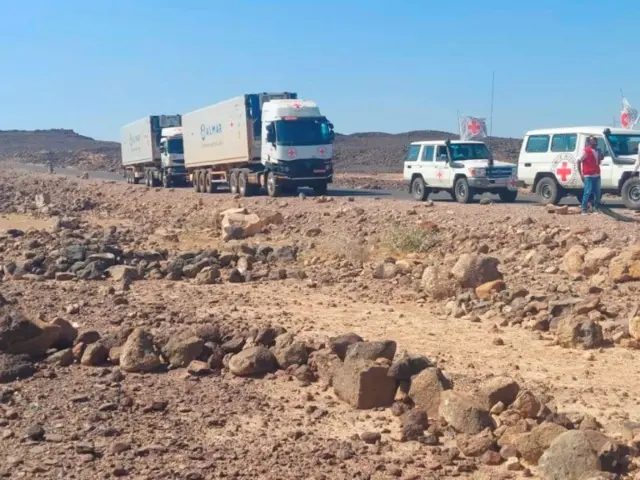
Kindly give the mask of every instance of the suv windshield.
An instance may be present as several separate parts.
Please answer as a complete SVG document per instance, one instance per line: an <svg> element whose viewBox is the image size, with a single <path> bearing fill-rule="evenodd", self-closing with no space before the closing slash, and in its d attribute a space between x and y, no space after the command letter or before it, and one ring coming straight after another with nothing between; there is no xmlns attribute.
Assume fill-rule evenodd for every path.
<svg viewBox="0 0 640 480"><path fill-rule="evenodd" d="M453 142L450 146L453 161L458 161L482 159L490 159L491 155L486 145L482 143L459 143L453 144Z"/></svg>
<svg viewBox="0 0 640 480"><path fill-rule="evenodd" d="M183 154L183 139L181 138L178 138L174 139L169 139L167 143L168 151L169 154Z"/></svg>
<svg viewBox="0 0 640 480"><path fill-rule="evenodd" d="M638 145L640 142L640 134L612 134L607 137L615 156L630 156L638 154Z"/></svg>
<svg viewBox="0 0 640 480"><path fill-rule="evenodd" d="M331 139L329 123L325 118L304 118L296 117L296 120L279 120L275 122L276 136L277 145L289 146L322 145L331 143Z"/></svg>

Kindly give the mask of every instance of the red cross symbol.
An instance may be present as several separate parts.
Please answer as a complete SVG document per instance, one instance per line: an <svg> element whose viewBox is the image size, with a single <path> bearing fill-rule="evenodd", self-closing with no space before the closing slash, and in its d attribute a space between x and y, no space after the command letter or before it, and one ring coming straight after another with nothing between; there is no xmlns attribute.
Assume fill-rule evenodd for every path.
<svg viewBox="0 0 640 480"><path fill-rule="evenodd" d="M569 167L567 162L562 162L561 168L558 168L556 171L557 175L561 177L561 182L566 182L568 177L571 175L573 169L569 168Z"/></svg>
<svg viewBox="0 0 640 480"><path fill-rule="evenodd" d="M295 103L291 105L293 106L292 107L296 110L300 110L302 106L300 103Z"/></svg>
<svg viewBox="0 0 640 480"><path fill-rule="evenodd" d="M468 124L468 128L470 131L474 136L481 132L481 126L478 121L474 119Z"/></svg>
<svg viewBox="0 0 640 480"><path fill-rule="evenodd" d="M440 170L438 170L436 174L437 178L441 180L443 177L443 172Z"/></svg>
<svg viewBox="0 0 640 480"><path fill-rule="evenodd" d="M318 149L319 154L323 156L324 156L326 152L325 148L322 147Z"/></svg>
<svg viewBox="0 0 640 480"><path fill-rule="evenodd" d="M627 128L629 125L629 115L627 111L623 111L621 115L621 125L623 128Z"/></svg>
<svg viewBox="0 0 640 480"><path fill-rule="evenodd" d="M289 157L290 158L294 158L296 155L296 150L294 148L290 148L287 153Z"/></svg>

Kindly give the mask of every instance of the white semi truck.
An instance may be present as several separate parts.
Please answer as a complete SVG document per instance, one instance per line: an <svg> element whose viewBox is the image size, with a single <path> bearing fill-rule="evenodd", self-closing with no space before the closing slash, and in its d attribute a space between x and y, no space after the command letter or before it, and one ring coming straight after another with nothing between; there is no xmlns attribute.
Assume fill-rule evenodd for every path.
<svg viewBox="0 0 640 480"><path fill-rule="evenodd" d="M138 184L142 179L147 186L185 186L188 182L188 177L184 164L183 139L180 115L153 115L124 126L121 130L121 148L124 173L127 183Z"/></svg>
<svg viewBox="0 0 640 480"><path fill-rule="evenodd" d="M311 101L298 99L294 92L247 94L182 115L185 166L194 189L198 192L213 193L220 185L228 185L231 192L246 196L254 195L263 188L273 197L285 192L293 192L299 187L310 187L318 194L325 194L329 183L333 181L333 166L332 162L334 134L333 126L321 113L317 105Z"/></svg>

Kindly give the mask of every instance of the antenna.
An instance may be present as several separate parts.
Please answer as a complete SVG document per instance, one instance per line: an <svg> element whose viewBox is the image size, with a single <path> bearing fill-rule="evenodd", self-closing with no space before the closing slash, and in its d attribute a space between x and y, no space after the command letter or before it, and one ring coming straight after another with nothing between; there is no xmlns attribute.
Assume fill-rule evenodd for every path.
<svg viewBox="0 0 640 480"><path fill-rule="evenodd" d="M494 100L495 80L495 71L493 71L492 74L491 98L490 117L490 122L489 143L489 148L491 148L492 139L493 121Z"/></svg>

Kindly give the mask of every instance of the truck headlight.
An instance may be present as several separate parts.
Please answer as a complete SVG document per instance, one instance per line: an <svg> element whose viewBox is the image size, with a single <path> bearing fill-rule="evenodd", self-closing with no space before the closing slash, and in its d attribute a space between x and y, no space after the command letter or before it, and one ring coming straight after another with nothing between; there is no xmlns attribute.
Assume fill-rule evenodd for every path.
<svg viewBox="0 0 640 480"><path fill-rule="evenodd" d="M484 168L473 168L469 169L470 176L475 177L485 177L486 175L486 169Z"/></svg>

